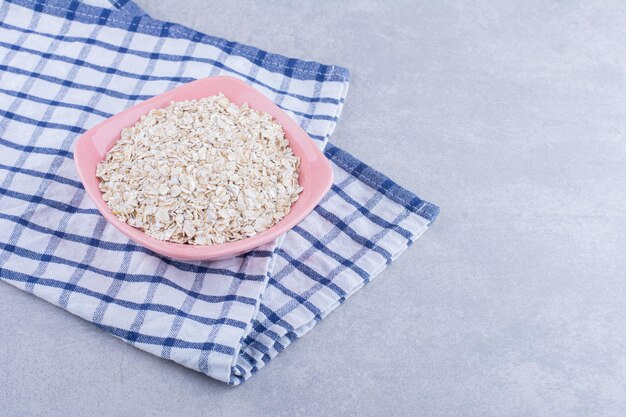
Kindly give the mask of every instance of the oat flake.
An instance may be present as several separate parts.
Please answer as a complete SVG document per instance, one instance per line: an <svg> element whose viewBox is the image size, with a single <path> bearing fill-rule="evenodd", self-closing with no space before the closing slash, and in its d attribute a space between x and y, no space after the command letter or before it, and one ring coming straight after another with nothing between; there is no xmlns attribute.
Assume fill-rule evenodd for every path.
<svg viewBox="0 0 626 417"><path fill-rule="evenodd" d="M121 137L98 166L96 174L101 180L99 187L107 204L120 220L140 229L156 239L200 245L220 244L253 236L273 226L287 214L303 189L298 182L300 160L293 153L281 127L269 114L251 109L246 104L238 107L221 94L197 100L176 102L165 108L152 110L134 125L122 130Z"/></svg>

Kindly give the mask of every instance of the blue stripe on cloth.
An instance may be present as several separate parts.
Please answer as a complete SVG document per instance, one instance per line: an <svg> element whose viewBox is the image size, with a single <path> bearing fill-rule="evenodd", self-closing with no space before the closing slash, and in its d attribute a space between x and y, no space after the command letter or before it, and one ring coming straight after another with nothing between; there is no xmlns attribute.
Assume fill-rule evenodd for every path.
<svg viewBox="0 0 626 417"><path fill-rule="evenodd" d="M123 329L108 325L98 324L98 326L119 337L124 339L131 340L136 343L142 343L160 345L166 344L172 346L188 349L213 350L223 354L230 355L234 353L234 348L216 343L198 343L188 342L184 340L145 335L138 332ZM56 288L64 288L67 284L59 281L32 276L0 267L0 276L6 279L16 282L35 282L39 284ZM110 299L105 295L96 295L91 291L85 289L85 294L96 298L100 298L110 303L121 303L121 300ZM241 328L241 324L235 321L227 323L225 322L219 324L227 324L237 328ZM83 292L79 287L67 288L74 292ZM154 304L152 304L150 309L154 308ZM209 320L205 318L199 318L202 320Z"/></svg>
<svg viewBox="0 0 626 417"><path fill-rule="evenodd" d="M190 314L174 308L170 306L156 303L138 303L113 297L107 294L100 293L75 284L69 284L63 281L26 274L4 268L0 271L6 274L7 278L19 282L34 282L38 284L56 288L61 288L73 292L83 294L106 303L118 305L134 311L154 311L178 317L183 317L199 323L210 325L226 325L241 329L245 328L246 323L225 317L217 318L212 318ZM123 276L121 275L115 282L123 282Z"/></svg>
<svg viewBox="0 0 626 417"><path fill-rule="evenodd" d="M1 138L0 139L0 145L20 151L27 153L33 153L51 155L59 155L69 159L73 159L73 155L70 151L60 149L45 147L37 147L29 145L23 145Z"/></svg>
<svg viewBox="0 0 626 417"><path fill-rule="evenodd" d="M177 337L184 323L184 319L187 317L197 298L187 295L180 309L183 313L178 315L174 319L168 333L168 337L173 338ZM204 278L204 274L196 274L190 291L197 293L201 289ZM151 302L159 286L159 282L155 279L148 289L148 294L147 299ZM145 311L138 311L133 323L138 329L142 327L140 324L145 318ZM164 346L161 352L161 356L169 359L171 354L172 346ZM243 322L242 330L248 325ZM220 318L225 316L220 314Z"/></svg>
<svg viewBox="0 0 626 417"><path fill-rule="evenodd" d="M45 227L25 219L21 217L3 213L0 212L0 218L15 223L39 233L51 235L70 241L81 244L99 248L99 249L117 252L132 251L147 254L153 254L150 250L138 245L134 245L128 246L127 243L119 243L105 240L95 236L87 236ZM193 272L195 269L189 263L179 262L164 258L163 262L185 272ZM247 253L245 256L263 258L271 256L271 252L258 250ZM206 267L197 269L202 273L207 273L209 272L218 273L222 271L218 269L208 269Z"/></svg>
<svg viewBox="0 0 626 417"><path fill-rule="evenodd" d="M270 284L284 294L290 297L294 301L308 309L312 313L316 315L320 314L321 310L312 303L308 301L306 297L296 292L289 289L282 284L278 281L273 278L270 278L269 283ZM266 319L270 322L276 324L283 321L282 317L274 312Z"/></svg>
<svg viewBox="0 0 626 417"><path fill-rule="evenodd" d="M210 373L212 365L209 357L211 354L211 350L202 352L198 361L198 368L205 373ZM207 336L206 343L213 343L218 337L220 329L216 327L213 327ZM225 302L222 306L220 313L221 316L227 316L233 307L234 302ZM241 285L242 281L232 281L227 291L230 293L237 293ZM242 273L248 269L250 258L246 258L239 268L239 273ZM177 329L173 327L170 331L170 336L176 335L180 329L180 323Z"/></svg>
<svg viewBox="0 0 626 417"><path fill-rule="evenodd" d="M346 267L351 269L360 276L365 279L369 274L355 263L346 258L338 252L332 250L320 240L316 238L313 234L303 228L299 226L295 226L293 230L304 238L310 243L312 244L314 249L320 251L326 254L335 260L340 264Z"/></svg>
<svg viewBox="0 0 626 417"><path fill-rule="evenodd" d="M44 254L18 246L17 245L0 241L0 249L24 258L56 264L77 268L107 277L118 281L137 282L151 282L155 277L148 274L125 273L119 275L119 271L112 271L48 254ZM264 280L265 276L260 276L246 275L240 272L233 271L226 269L203 267L197 267L191 270L196 273L209 274L218 274L231 277L237 280ZM254 304L255 300L248 297L243 297L232 294L221 296L209 296L203 297L203 300L209 302L222 302L237 301L246 304ZM180 290L182 287L168 280L163 278L162 283L170 287ZM197 293L184 291L188 294L191 294L197 297ZM128 251L121 253L128 253Z"/></svg>
<svg viewBox="0 0 626 417"><path fill-rule="evenodd" d="M76 268L71 275L67 283L58 299L58 305L62 308L67 309L71 297L73 293L71 288L75 288L86 271L82 269ZM91 241L80 262L82 264L91 264L95 260L98 253L99 246ZM106 220L102 218L99 218L93 230L92 240L101 238L106 228ZM56 231L59 233L65 233L66 229L62 231ZM126 246L132 246L127 244ZM40 264L44 264L42 261Z"/></svg>
<svg viewBox="0 0 626 417"><path fill-rule="evenodd" d="M133 73L113 67L107 67L95 64L79 59L74 59L58 54L44 52L14 44L3 42L0 41L0 48L8 49L13 51L24 52L38 57L44 59L61 62L69 63L92 69L98 72L111 74L133 79L156 81L175 81L178 83L185 83L193 81L195 78L188 77L156 76L143 74ZM124 48L118 48L118 51Z"/></svg>
<svg viewBox="0 0 626 417"><path fill-rule="evenodd" d="M146 15L141 17L141 22L136 28L136 32L154 35L159 35L165 26L171 26L168 36L175 39L195 39L199 42L213 46L224 51L227 47L231 55L243 57L253 62L258 58L259 49L249 46L200 33L184 26L156 20ZM292 78L301 79L320 79L324 81L346 81L349 77L349 71L345 68L320 64L316 62L297 60L277 54L268 54L263 59L261 67L269 71L285 74L288 69ZM28 7L41 7L42 12L58 16L64 17L68 4L76 9L75 20L87 23L97 23L102 24L100 14L104 10L89 5L73 1L57 0L47 0L43 2L32 0L5 0L13 3ZM107 21L110 27L115 27L128 30L129 17L119 12L115 12L115 17Z"/></svg>
<svg viewBox="0 0 626 417"><path fill-rule="evenodd" d="M87 209L78 207L67 203L61 202L37 195L32 195L23 193L0 187L0 195L35 204L36 205L42 204L54 209L70 213L87 214L92 214L96 215L100 213L95 209Z"/></svg>
<svg viewBox="0 0 626 417"><path fill-rule="evenodd" d="M151 304L159 287L159 282L158 277L164 274L166 270L166 266L165 263L160 262L154 274L154 278L149 288L143 301L144 304ZM143 309L139 310L135 313L135 317L130 327L130 331L136 334L140 331L143 324L144 324L145 320L148 315L148 310ZM197 293L198 289L192 286L191 291ZM129 342L134 344L134 339ZM184 315L189 314L185 310ZM200 276L201 274L196 275Z"/></svg>
<svg viewBox="0 0 626 417"><path fill-rule="evenodd" d="M283 249L279 249L277 253L296 269L298 269L318 283L328 288L340 297L345 296L345 292L328 278L317 272L311 267L310 267L303 262L291 256ZM305 297L296 297L290 294L293 298L301 303L305 300ZM320 312L316 309L317 313L312 310L316 315Z"/></svg>
<svg viewBox="0 0 626 417"><path fill-rule="evenodd" d="M398 233L403 237L408 239L411 237L411 233L397 224L392 223L373 213L364 206L360 204L351 197L340 187L334 184L333 184L330 189L349 204L353 206L357 211L376 224L384 228L390 229Z"/></svg>
<svg viewBox="0 0 626 417"><path fill-rule="evenodd" d="M321 205L318 205L314 210L330 223L339 228L343 232L357 243L380 254L382 256L387 260L391 260L391 254L386 250L378 245L374 242L360 235L351 227L339 217L335 214L329 211Z"/></svg>
<svg viewBox="0 0 626 417"><path fill-rule="evenodd" d="M45 147L37 147L29 145L23 145L1 138L0 139L0 145L20 151L27 153L32 153L50 155L59 155L69 159L73 159L73 154L68 151L60 149Z"/></svg>
<svg viewBox="0 0 626 417"><path fill-rule="evenodd" d="M42 128L46 128L62 130L67 131L74 133L84 133L86 129L71 125L66 125L64 124L38 120L7 111L0 110L0 116L4 116L5 119L10 120L14 120L22 123L31 125Z"/></svg>
<svg viewBox="0 0 626 417"><path fill-rule="evenodd" d="M75 42L86 42L107 49L144 58L156 59L176 62L185 61L209 64L239 76L254 84L264 87L277 94L293 97L306 102L321 102L335 104L343 102L343 97L338 99L331 97L308 97L304 95L283 91L234 69L223 63L209 58L169 54L161 53L157 54L128 48L119 48L107 42L78 36L60 36L30 29L26 29L0 22L0 27L19 31L25 33L35 34L57 40ZM263 65L268 61L267 52L259 50L256 56L252 58L253 63L261 68L268 69ZM137 17L132 20L131 24L132 32L135 32L142 19ZM326 66L325 72L338 71L336 67L330 68ZM320 78L320 73L313 74L316 79ZM338 81L346 81L347 79L335 80Z"/></svg>
<svg viewBox="0 0 626 417"><path fill-rule="evenodd" d="M107 118L113 115L87 106L74 104L70 103L66 103L56 100L50 100L37 96L17 91L13 91L0 88L0 93L11 96L16 98L43 104L54 107L66 108L73 109L94 114L103 118Z"/></svg>
<svg viewBox="0 0 626 417"><path fill-rule="evenodd" d="M368 185L399 204L405 206L410 210L432 223L439 214L439 207L429 202L422 200L414 194L395 183L388 177L363 163L347 152L331 144L328 144L325 151L326 156L340 167L350 174L363 181Z"/></svg>
<svg viewBox="0 0 626 417"><path fill-rule="evenodd" d="M47 75L33 71L28 71L18 68L6 65L0 65L0 71L3 71L20 75L41 79L54 84L60 85L67 88L75 88L83 90L107 95L111 97L133 101L137 101L146 100L154 96L153 95L125 94L118 91L107 88L78 83L52 76ZM298 116L309 119L320 120L336 121L336 117L322 114L315 115L311 115L279 105L282 108ZM110 75L114 72L104 71ZM138 78L139 79L145 81L148 79ZM173 81L179 81L173 78L172 78ZM73 60L77 62L82 60Z"/></svg>
<svg viewBox="0 0 626 417"><path fill-rule="evenodd" d="M8 166L0 163L0 170L3 170L29 175L34 177L46 179L60 183L72 186L76 188L83 188L82 183L78 181L74 180L55 174L49 172L45 172L24 168L12 166Z"/></svg>
<svg viewBox="0 0 626 417"><path fill-rule="evenodd" d="M135 344L139 343L162 346L171 346L183 349L194 349L202 351L208 350L217 352L226 355L232 355L235 353L235 349L231 347L216 343L209 343L189 342L184 340L165 337L151 336L132 331L119 328L112 326L100 324L97 326L114 335L123 339L131 341Z"/></svg>

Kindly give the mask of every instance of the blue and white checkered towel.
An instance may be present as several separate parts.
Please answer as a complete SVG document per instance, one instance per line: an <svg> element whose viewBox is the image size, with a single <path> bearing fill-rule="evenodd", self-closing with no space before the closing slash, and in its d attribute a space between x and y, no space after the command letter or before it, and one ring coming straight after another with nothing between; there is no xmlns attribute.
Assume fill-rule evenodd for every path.
<svg viewBox="0 0 626 417"><path fill-rule="evenodd" d="M376 275L424 232L438 213L437 207L419 198L327 141L335 126L346 95L349 74L347 69L278 56L255 48L198 33L182 26L153 19L130 1L12 0L0 2L0 278L90 321L136 347L235 385L244 381ZM323 149L333 166L335 179L331 190L311 215L285 236L246 255L224 261L187 263L162 258L126 239L99 214L79 183L72 159L72 144L86 129L129 106L191 80L224 73L247 81L289 113Z"/></svg>

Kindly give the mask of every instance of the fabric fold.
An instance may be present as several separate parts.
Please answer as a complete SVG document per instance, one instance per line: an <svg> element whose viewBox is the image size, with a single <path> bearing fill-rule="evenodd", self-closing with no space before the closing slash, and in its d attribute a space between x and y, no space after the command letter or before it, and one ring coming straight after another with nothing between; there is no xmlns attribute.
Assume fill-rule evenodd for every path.
<svg viewBox="0 0 626 417"><path fill-rule="evenodd" d="M0 207L0 278L87 320L136 347L235 386L244 381L385 268L426 230L438 214L438 207L423 200L328 141L341 113L348 87L349 72L341 67L290 58L194 31L181 25L155 20L130 1L12 0L0 4ZM335 178L330 192L306 219L284 236L241 257L212 262L182 262L163 258L128 240L104 220L86 196L75 171L72 156L73 142L86 130L122 109L191 80L221 74L239 77L269 97L299 123L323 150L333 165Z"/></svg>

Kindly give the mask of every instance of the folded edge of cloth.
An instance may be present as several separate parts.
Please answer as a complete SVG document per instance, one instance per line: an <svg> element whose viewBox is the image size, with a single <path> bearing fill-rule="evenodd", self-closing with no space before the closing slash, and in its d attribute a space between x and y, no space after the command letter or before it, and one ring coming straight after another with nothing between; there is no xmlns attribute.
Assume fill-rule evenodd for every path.
<svg viewBox="0 0 626 417"><path fill-rule="evenodd" d="M7 29L7 43L14 37L14 47L3 58L3 72L20 80L20 87L0 97L2 145L9 152L0 159L8 174L3 183L4 205L0 204L0 226L12 232L7 241L1 238L0 275L2 279L86 319L135 346L234 385L242 382L377 274L419 236L435 218L439 208L420 199L375 170L327 142L343 106L350 73L344 68L284 57L241 44L203 34L180 25L152 19L130 1L112 1L113 9L90 5L70 0L9 0L3 7L3 19L14 5L30 8L34 13L1 20L0 29ZM243 257L220 263L180 263L159 258L119 236L101 218L74 180L70 146L81 131L120 109L120 101L130 105L188 80L221 73L233 74L255 85L282 107L320 144L335 167L336 179L333 189L312 215L281 241ZM52 84L65 63L72 79L59 79L59 93L38 98L32 86L38 82ZM103 68L95 64L107 50L116 50L122 61ZM141 75L125 72L124 60L140 60ZM118 92L111 88L109 75L97 82L87 76L102 73L113 74ZM158 72L174 60L172 76ZM85 90L93 91L94 99L81 97ZM64 61L58 51L74 57ZM215 51L203 49L202 44L216 47ZM19 61L24 70L8 64ZM22 134L34 130L31 139ZM133 57L119 51L133 51ZM47 20L44 14L59 18ZM45 64L54 60L55 68Z"/></svg>

